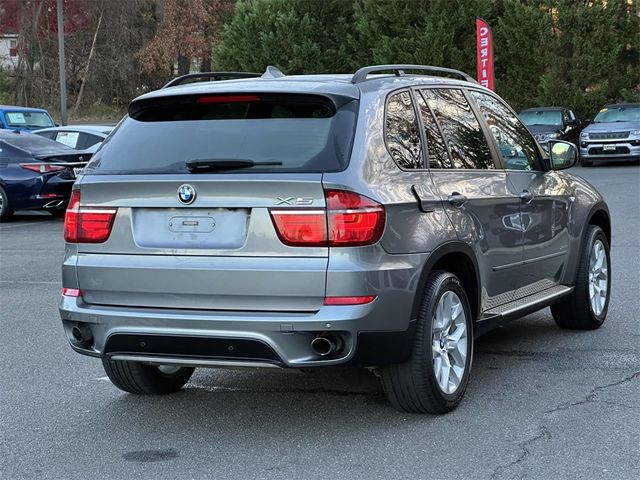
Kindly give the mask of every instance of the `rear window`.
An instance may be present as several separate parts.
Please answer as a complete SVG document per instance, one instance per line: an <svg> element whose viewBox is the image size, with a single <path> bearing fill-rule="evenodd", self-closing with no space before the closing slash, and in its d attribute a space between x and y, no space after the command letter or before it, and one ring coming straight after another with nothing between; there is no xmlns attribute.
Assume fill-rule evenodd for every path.
<svg viewBox="0 0 640 480"><path fill-rule="evenodd" d="M357 113L357 101L350 99L339 100L337 107L332 99L314 95L250 94L238 94L160 97L135 101L130 105L129 114L102 145L85 172L89 174L146 174L189 173L185 161L227 161L240 160L273 165L255 165L249 168L231 168L214 171L210 173L245 172L323 172L340 171L346 167L350 155Z"/></svg>

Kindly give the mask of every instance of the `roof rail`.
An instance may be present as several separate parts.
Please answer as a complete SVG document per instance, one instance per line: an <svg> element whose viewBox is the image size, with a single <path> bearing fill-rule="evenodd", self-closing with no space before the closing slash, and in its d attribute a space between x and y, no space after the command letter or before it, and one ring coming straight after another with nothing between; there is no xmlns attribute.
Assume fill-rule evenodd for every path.
<svg viewBox="0 0 640 480"><path fill-rule="evenodd" d="M187 74L174 78L161 88L166 88L183 84L184 83L189 80L199 78L204 79L208 79L211 81L216 81L236 79L247 78L254 78L262 76L258 73L242 72L202 72L198 73L193 73Z"/></svg>
<svg viewBox="0 0 640 480"><path fill-rule="evenodd" d="M355 84L366 81L368 75L374 72L393 71L396 77L405 75L404 70L414 70L447 74L454 75L466 81L470 82L477 83L475 79L463 72L458 70L448 68L432 66L405 64L389 64L387 65L379 65L362 67L354 73L351 82Z"/></svg>

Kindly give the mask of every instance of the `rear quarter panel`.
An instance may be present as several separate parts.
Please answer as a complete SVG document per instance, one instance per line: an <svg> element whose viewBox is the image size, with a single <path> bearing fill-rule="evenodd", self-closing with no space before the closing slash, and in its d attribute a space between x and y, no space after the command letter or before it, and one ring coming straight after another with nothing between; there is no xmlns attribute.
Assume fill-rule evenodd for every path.
<svg viewBox="0 0 640 480"><path fill-rule="evenodd" d="M386 213L386 225L380 244L387 253L394 254L428 253L442 243L456 238L456 234L443 208L441 200L434 188L427 170L402 171L394 162L385 145L384 130L384 113L387 94L396 88L382 91L363 91L360 104L358 125L356 129L350 164L345 171L323 174L323 187L351 190L371 198L384 205ZM413 190L414 186L419 189L423 205L428 206L431 211L426 213L420 211L417 197Z"/></svg>

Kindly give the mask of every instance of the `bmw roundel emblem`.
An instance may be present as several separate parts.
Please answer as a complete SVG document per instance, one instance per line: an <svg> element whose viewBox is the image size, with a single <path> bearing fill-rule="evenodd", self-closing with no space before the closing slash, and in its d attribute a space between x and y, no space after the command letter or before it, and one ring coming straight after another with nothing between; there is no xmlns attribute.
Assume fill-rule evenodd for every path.
<svg viewBox="0 0 640 480"><path fill-rule="evenodd" d="M188 205L194 202L196 197L196 190L192 186L187 184L183 184L178 188L177 193L178 198L181 203Z"/></svg>

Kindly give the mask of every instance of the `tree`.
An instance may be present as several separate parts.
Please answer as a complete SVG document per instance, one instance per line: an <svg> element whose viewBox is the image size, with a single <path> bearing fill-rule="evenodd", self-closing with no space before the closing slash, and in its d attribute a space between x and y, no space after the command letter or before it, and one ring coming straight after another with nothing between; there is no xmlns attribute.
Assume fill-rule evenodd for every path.
<svg viewBox="0 0 640 480"><path fill-rule="evenodd" d="M343 0L325 0L321 1L309 0L240 0L230 21L224 28L220 43L214 51L214 64L222 70L263 71L267 65L273 65L290 74L296 74L308 72L344 72L350 69L349 59L352 54L347 41L349 29L353 20L351 2Z"/></svg>
<svg viewBox="0 0 640 480"><path fill-rule="evenodd" d="M141 61L141 66L145 71L150 72L157 70L173 73L176 62L179 76L190 72L192 60L199 60L202 70L210 69L210 62L211 50L217 39L220 20L233 6L228 0L166 0L161 3L162 11L160 23L155 35L149 44L145 46L138 56Z"/></svg>

